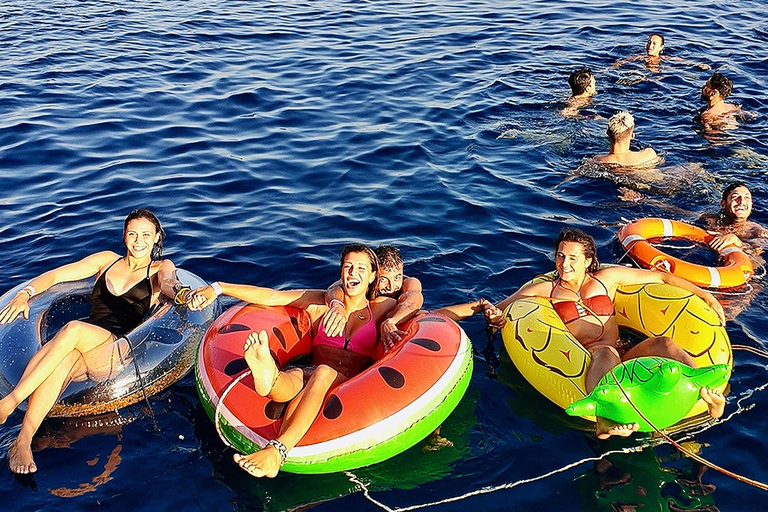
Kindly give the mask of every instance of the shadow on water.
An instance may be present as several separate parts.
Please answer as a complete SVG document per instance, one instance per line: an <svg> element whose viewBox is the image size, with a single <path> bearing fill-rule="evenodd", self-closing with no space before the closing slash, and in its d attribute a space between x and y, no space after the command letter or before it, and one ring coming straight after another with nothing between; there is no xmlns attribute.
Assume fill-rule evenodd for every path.
<svg viewBox="0 0 768 512"><path fill-rule="evenodd" d="M312 475L281 473L274 479L255 479L239 468L232 459L235 450L224 447L212 423L202 408L198 407L195 413L195 435L200 440L202 452L213 468L215 478L235 492L237 511L268 510L301 510L362 491L362 486L371 492L384 493L391 491L415 489L430 482L435 482L451 475L457 462L468 456L471 450L470 430L475 423L473 394L470 390L441 428L440 436L450 441L454 446L442 446L437 449L427 440L386 461L370 466L339 473Z"/></svg>

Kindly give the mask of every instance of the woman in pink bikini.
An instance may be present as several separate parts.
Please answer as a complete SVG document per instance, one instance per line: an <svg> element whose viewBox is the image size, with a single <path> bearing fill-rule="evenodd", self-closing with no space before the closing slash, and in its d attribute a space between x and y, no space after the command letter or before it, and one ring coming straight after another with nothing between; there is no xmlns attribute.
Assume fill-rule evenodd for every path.
<svg viewBox="0 0 768 512"><path fill-rule="evenodd" d="M244 348L244 356L252 373L256 393L277 402L289 402L279 434L264 448L248 455L235 454L235 460L245 471L256 477L275 477L290 450L303 438L317 416L329 390L361 372L373 362L373 356L378 340L378 326L398 303L395 299L384 297L373 300L377 287L378 259L370 248L361 244L346 245L341 254L341 287L344 293L342 304L349 318L341 335L333 337L326 335L320 319L327 310L325 290L297 290L281 291L260 287L219 282L195 290L194 296L200 297L200 303L193 300L194 308L204 308L220 294L225 294L253 304L290 306L307 309L312 322L313 342L312 367L279 369L270 353L266 330L251 334L247 339Z"/></svg>
<svg viewBox="0 0 768 512"><path fill-rule="evenodd" d="M564 228L554 244L557 278L553 281L527 284L495 306L485 300L446 308L453 318L465 318L482 309L490 323L499 328L505 323L502 312L508 305L521 298L534 296L551 298L554 309L574 336L588 349L592 356L592 362L587 371L585 386L589 393L609 370L623 361L649 355L666 357L696 367L693 359L670 338L660 336L647 339L623 352L619 342L619 331L615 316L613 301L618 287L640 284L665 283L687 290L700 297L714 309L724 325L725 319L722 307L712 295L685 280L667 273L619 266L599 268L594 239L578 229ZM614 435L627 437L637 430L638 424L617 425L604 418L597 418L597 436L602 440ZM702 397L709 406L712 417L721 417L724 409L724 396L714 391L702 389Z"/></svg>

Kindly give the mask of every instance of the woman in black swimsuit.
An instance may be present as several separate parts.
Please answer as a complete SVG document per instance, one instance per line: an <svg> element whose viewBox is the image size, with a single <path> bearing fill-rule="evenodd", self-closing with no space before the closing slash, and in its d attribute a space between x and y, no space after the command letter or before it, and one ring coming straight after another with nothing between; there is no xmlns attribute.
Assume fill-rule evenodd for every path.
<svg viewBox="0 0 768 512"><path fill-rule="evenodd" d="M183 289L176 277L175 267L171 261L162 259L162 243L163 233L159 220L149 210L139 209L131 212L125 220L123 236L127 254L123 257L111 251L99 252L49 271L35 278L0 311L0 324L10 323L20 315L28 320L30 299L58 283L84 279L94 275L98 276L92 294L92 309L88 319L69 322L33 356L14 390L0 401L0 425L4 422L22 401L28 398L28 406L20 431L9 452L9 468L16 473L30 473L38 470L32 457L31 444L33 436L61 393L70 382L84 380L106 380L124 365L129 351L128 342L122 336L140 324L161 293L184 300L189 289Z"/></svg>

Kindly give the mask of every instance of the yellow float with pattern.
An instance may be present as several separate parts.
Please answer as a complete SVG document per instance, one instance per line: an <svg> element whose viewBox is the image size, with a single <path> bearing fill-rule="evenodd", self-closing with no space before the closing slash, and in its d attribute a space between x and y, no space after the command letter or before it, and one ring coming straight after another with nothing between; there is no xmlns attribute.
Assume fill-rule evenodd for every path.
<svg viewBox="0 0 768 512"><path fill-rule="evenodd" d="M554 310L550 299L541 297L530 297L520 299L508 306L504 313L507 322L502 330L504 345L512 361L523 376L543 395L562 408L586 396L585 383L586 371L591 362L591 355L582 344L577 341ZM668 336L691 355L699 367L715 364L728 364L731 369L733 360L729 338L716 313L700 298L685 290L665 284L650 284L618 288L614 301L616 318L620 328L629 329L647 337ZM707 411L706 404L700 399L686 418L698 415ZM530 282L554 281L554 272L536 278Z"/></svg>

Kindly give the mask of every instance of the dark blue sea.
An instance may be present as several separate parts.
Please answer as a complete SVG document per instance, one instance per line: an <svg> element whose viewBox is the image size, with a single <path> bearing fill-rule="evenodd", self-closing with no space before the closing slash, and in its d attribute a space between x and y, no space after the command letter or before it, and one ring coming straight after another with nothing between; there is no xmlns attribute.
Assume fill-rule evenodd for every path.
<svg viewBox="0 0 768 512"><path fill-rule="evenodd" d="M553 269L551 242L564 225L576 226L595 236L603 263L621 259L615 235L621 222L652 215L694 219L702 212L716 210L720 192L732 179L747 181L755 196L754 220L768 224L768 127L768 13L762 0L580 1L329 1L69 0L0 1L0 292L51 268L106 248L120 252L122 220L133 207L149 207L159 215L167 232L165 256L204 278L279 287L324 287L337 278L339 251L345 242L396 243L405 255L406 273L422 279L427 309L482 297L499 301L535 274ZM495 340L501 363L492 379L483 352L488 342L479 319L462 323L476 347L475 372L467 395L442 428L455 447L425 452L420 445L388 461L344 474L305 476L282 474L270 482L253 479L237 468L199 405L192 375L141 405L108 417L44 424L34 453L40 469L33 479L18 479L0 468L0 509L11 511L157 511L361 510L372 511L431 505L429 510L696 511L762 510L768 493L695 462L665 443L651 448L647 439L600 443L523 381ZM724 421L680 439L710 462L758 481L768 481L767 360L738 351ZM624 108L636 115L636 148L651 146L666 155L665 170L697 170L644 191L646 197L686 211L673 214L655 202L625 203L617 198L622 182L583 165L585 157L607 151L606 118ZM704 132L694 119L701 105L700 87L712 72L694 64L706 64L734 79L733 101L755 115L722 133ZM766 349L766 295L760 292L726 328L734 344ZM563 118L569 73L583 64L595 71L599 93L578 118ZM636 62L612 70L615 60L643 52L647 35L656 30L666 35L666 53L685 62L665 61L657 73ZM3 457L22 417L16 412L0 430Z"/></svg>

